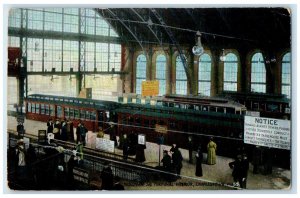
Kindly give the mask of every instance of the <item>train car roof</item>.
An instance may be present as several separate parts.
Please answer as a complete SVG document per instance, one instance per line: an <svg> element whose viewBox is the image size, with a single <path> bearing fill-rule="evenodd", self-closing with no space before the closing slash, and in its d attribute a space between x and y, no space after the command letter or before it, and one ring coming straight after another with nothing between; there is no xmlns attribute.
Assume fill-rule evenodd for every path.
<svg viewBox="0 0 300 198"><path fill-rule="evenodd" d="M95 107L106 107L117 106L118 104L118 102L110 101L99 100L83 98L72 97L60 96L49 95L37 94L33 94L27 96L26 100L35 100L46 101L62 103L75 104L73 103L77 104Z"/></svg>

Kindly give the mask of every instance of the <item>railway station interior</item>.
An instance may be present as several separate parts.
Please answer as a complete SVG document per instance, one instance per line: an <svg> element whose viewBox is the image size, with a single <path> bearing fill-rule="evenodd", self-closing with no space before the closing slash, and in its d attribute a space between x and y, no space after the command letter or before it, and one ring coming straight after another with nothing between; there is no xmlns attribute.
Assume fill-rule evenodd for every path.
<svg viewBox="0 0 300 198"><path fill-rule="evenodd" d="M289 191L293 185L292 179L292 92L291 9L287 7L183 7L149 8L57 7L13 7L8 10L7 45L7 59L6 128L6 164L7 190L12 191L86 191L98 193L123 190L128 191L183 191L196 192L225 190L229 192L236 191L268 190Z"/></svg>

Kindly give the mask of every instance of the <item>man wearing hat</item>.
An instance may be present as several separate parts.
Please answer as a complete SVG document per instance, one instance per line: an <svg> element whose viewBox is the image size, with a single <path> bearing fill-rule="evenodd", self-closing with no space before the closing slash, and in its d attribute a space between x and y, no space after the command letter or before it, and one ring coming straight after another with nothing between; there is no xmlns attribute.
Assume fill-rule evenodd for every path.
<svg viewBox="0 0 300 198"><path fill-rule="evenodd" d="M26 177L26 156L25 152L24 141L23 139L19 139L17 142L16 153L17 169L17 179L22 180L24 180Z"/></svg>

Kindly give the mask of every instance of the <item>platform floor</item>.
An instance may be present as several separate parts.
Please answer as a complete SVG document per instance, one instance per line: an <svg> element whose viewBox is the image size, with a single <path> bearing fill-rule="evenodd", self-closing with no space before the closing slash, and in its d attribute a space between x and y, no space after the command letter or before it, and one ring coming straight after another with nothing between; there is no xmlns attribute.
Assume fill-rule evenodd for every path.
<svg viewBox="0 0 300 198"><path fill-rule="evenodd" d="M138 185L128 185L124 182L126 190L198 190L207 189L203 186L201 187L193 185L200 181L204 180L231 185L233 181L232 175L232 169L230 169L228 163L234 160L233 159L221 156L217 156L217 163L213 165L202 164L203 172L203 177L195 177L195 159L193 164L188 163L188 151L184 149L180 149L184 158L183 163L183 167L181 171L182 178L176 181L176 184L158 184L160 185L146 183L142 186ZM291 181L291 171L283 169L277 167L273 167L273 172L271 175L255 174L252 173L253 167L251 163L250 165L247 182L247 190L272 190L276 189L289 190ZM144 164L154 167L158 165L158 160L159 146L153 143L147 142L145 152L146 160ZM30 120L25 120L24 126L27 134L37 135L39 129L46 129L46 123ZM16 130L17 122L15 117L7 116L7 129ZM95 147L95 133L89 132L87 136L87 146L93 148ZM185 181L193 179L193 177L195 182L191 185L185 185ZM169 146L162 145L161 152L165 149L169 150ZM115 153L122 154L121 150L115 148ZM206 153L204 153L204 160L206 157ZM109 138L107 134L104 138ZM183 184L180 186L180 181Z"/></svg>

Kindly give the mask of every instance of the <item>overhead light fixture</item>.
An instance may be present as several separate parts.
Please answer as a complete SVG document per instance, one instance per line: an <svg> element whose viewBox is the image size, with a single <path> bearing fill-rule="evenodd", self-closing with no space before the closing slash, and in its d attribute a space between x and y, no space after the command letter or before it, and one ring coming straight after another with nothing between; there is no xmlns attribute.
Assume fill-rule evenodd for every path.
<svg viewBox="0 0 300 198"><path fill-rule="evenodd" d="M192 49L192 51L194 55L199 56L204 53L204 49L201 42L201 35L200 31L197 31L196 36L196 43L195 45Z"/></svg>
<svg viewBox="0 0 300 198"><path fill-rule="evenodd" d="M221 54L220 59L222 62L226 61L226 58L224 49L222 49L222 56Z"/></svg>

